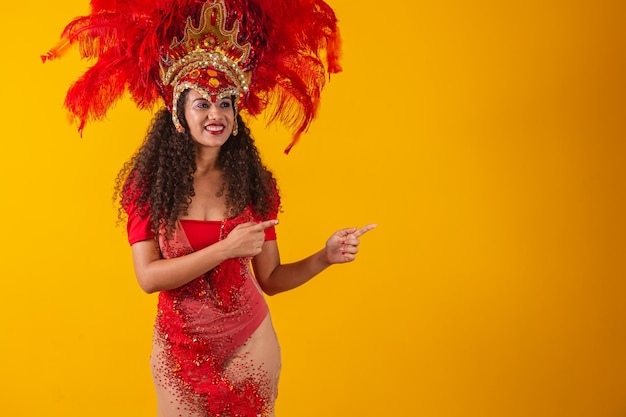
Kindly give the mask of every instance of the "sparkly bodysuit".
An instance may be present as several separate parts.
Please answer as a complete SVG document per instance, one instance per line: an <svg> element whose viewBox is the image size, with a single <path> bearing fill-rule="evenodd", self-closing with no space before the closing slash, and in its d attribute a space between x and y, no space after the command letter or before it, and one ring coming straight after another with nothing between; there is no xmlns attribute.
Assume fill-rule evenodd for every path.
<svg viewBox="0 0 626 417"><path fill-rule="evenodd" d="M280 350L271 322L267 305L249 266L250 258L228 259L212 270L177 289L160 292L156 319L151 363L161 415L175 417L246 417L273 416L280 368ZM160 234L159 245L163 258L173 258L186 255L225 237L240 223L257 220L251 210L247 209L237 217L220 222L207 222L203 225L178 222L171 238L166 239ZM197 226L218 228L215 241L198 244L188 239L194 235L190 229ZM133 243L131 223L136 230L137 220L130 211L129 216L129 238Z"/></svg>

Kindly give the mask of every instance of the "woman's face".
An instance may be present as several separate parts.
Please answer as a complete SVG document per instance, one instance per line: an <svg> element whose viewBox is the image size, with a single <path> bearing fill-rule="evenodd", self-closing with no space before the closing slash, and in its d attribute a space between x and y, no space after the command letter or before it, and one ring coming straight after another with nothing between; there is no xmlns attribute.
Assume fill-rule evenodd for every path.
<svg viewBox="0 0 626 417"><path fill-rule="evenodd" d="M235 118L234 109L230 98L221 99L214 103L205 99L198 91L191 89L187 95L185 106L185 119L192 137L200 146L215 147L221 147L229 138L233 130Z"/></svg>

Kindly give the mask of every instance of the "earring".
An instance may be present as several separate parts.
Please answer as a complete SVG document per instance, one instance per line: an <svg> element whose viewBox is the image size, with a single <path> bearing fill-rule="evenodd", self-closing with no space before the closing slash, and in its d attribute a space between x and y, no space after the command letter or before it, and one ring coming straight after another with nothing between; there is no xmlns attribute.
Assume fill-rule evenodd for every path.
<svg viewBox="0 0 626 417"><path fill-rule="evenodd" d="M237 136L238 134L238 121L236 117L234 120L234 123L232 133L233 136Z"/></svg>

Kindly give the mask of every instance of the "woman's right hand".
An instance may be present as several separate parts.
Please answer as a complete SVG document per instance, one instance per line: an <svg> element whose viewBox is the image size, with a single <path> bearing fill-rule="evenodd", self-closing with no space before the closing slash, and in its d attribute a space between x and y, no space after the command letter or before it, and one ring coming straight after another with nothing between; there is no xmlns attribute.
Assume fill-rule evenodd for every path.
<svg viewBox="0 0 626 417"><path fill-rule="evenodd" d="M253 257L260 253L265 239L265 229L279 224L277 220L269 220L260 223L252 222L243 223L235 227L222 242L226 247L229 258L246 257Z"/></svg>

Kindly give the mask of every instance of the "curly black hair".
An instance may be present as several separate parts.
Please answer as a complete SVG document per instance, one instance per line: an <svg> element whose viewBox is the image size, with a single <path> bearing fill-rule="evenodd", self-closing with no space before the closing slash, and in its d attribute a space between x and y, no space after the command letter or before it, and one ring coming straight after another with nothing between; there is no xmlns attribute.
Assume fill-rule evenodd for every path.
<svg viewBox="0 0 626 417"><path fill-rule="evenodd" d="M156 237L161 227L165 228L166 235L170 235L179 216L186 214L194 194L193 175L196 169L194 142L189 133L184 115L184 106L188 90L180 96L177 109L181 124L185 129L184 133L176 131L170 112L164 108L156 113L142 146L122 168L116 177L114 198L119 200L118 218L121 223L126 217L126 209L133 203L141 217L149 215L152 234ZM256 215L266 218L278 207L279 201L275 178L262 162L257 148L248 128L238 114L236 120L239 132L237 136L231 136L221 148L217 163L222 172L223 183L221 192L225 192L225 202L228 216L235 216L251 205Z"/></svg>

